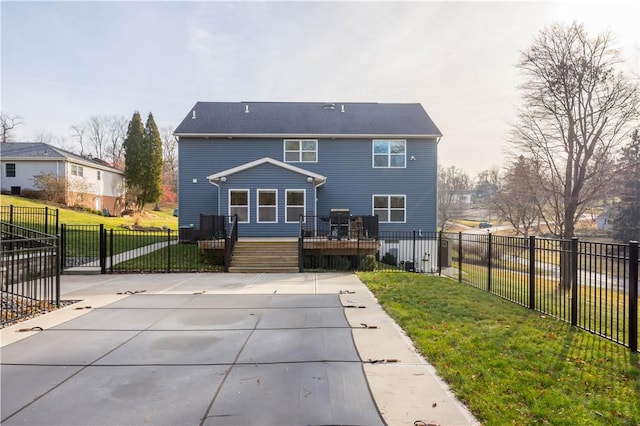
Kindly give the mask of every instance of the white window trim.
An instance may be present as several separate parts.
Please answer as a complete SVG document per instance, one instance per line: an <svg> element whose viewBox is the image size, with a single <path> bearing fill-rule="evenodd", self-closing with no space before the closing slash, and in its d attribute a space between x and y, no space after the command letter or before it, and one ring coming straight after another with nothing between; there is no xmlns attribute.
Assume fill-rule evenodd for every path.
<svg viewBox="0 0 640 426"><path fill-rule="evenodd" d="M84 177L84 167L76 164L71 164L71 175L74 176L80 177ZM74 171L74 167L75 169L75 174Z"/></svg>
<svg viewBox="0 0 640 426"><path fill-rule="evenodd" d="M286 189L285 192L285 223L299 223L299 218L297 218L293 221L290 221L288 217L288 210L289 204L287 203L288 197L289 192L303 192L303 217L307 218L306 217L306 189ZM290 207L299 207L301 206L293 205ZM305 221L306 223L306 218Z"/></svg>
<svg viewBox="0 0 640 426"><path fill-rule="evenodd" d="M372 215L376 216L375 215L375 197L386 197L388 200L387 215L389 220L385 221L380 220L380 223L391 223L395 224L402 223L407 223L407 198L406 194L372 194ZM403 214L404 220L402 221L391 221L391 210L392 212L391 203L391 197L402 197L404 200L404 216ZM397 208L393 210L398 210Z"/></svg>
<svg viewBox="0 0 640 426"><path fill-rule="evenodd" d="M247 192L247 206L246 204L247 212L247 221L241 222L240 220L238 223L251 223L250 216L250 208L251 204L250 195L250 190L248 189L237 188L231 189L231 187L228 191L228 201L227 199L229 222L233 221L232 220L232 216L231 209L232 208L231 201L231 192L237 191L238 192ZM240 207L242 206L237 206Z"/></svg>
<svg viewBox="0 0 640 426"><path fill-rule="evenodd" d="M278 223L279 216L278 215L278 193L277 189L256 189L256 223ZM275 208L275 221L260 221L260 192L268 192L275 193ZM271 205L265 205L265 207L272 207Z"/></svg>
<svg viewBox="0 0 640 426"><path fill-rule="evenodd" d="M318 139L284 139L283 144L283 162L288 163L317 163L319 155L318 154ZM302 142L307 141L315 142L315 161L302 161ZM285 148L288 141L296 141L300 142L300 149L296 151L289 151ZM287 152L298 152L298 161L288 161L286 157ZM310 150L306 152L311 152Z"/></svg>
<svg viewBox="0 0 640 426"><path fill-rule="evenodd" d="M404 139L373 139L371 147L372 156L371 161L372 159L372 168L387 169L402 169L407 167L407 141ZM375 156L383 154L375 154L375 142L402 142L405 148L404 151L404 165L401 167L395 167L391 166L391 150L387 153L388 165L384 167L375 165Z"/></svg>

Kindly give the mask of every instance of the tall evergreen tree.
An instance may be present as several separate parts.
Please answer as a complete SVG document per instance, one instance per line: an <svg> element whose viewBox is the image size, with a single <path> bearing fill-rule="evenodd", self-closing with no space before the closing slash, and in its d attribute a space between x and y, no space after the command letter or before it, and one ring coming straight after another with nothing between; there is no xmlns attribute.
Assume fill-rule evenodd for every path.
<svg viewBox="0 0 640 426"><path fill-rule="evenodd" d="M144 130L143 144L145 151L144 185L141 195L141 199L143 203L150 202L158 202L162 194L161 183L162 185L162 170L163 166L162 149L162 140L157 126L152 113L149 113Z"/></svg>
<svg viewBox="0 0 640 426"><path fill-rule="evenodd" d="M613 234L616 239L623 241L640 240L640 132L637 128L633 133L629 145L625 146L622 150L617 169L618 182L620 190L620 200L615 205L613 210L612 219Z"/></svg>
<svg viewBox="0 0 640 426"><path fill-rule="evenodd" d="M144 170L146 166L146 158L144 146L144 127L139 112L135 111L128 126L127 134L123 144L125 155L125 180L128 196L136 199L139 208L142 208L140 196L144 185Z"/></svg>

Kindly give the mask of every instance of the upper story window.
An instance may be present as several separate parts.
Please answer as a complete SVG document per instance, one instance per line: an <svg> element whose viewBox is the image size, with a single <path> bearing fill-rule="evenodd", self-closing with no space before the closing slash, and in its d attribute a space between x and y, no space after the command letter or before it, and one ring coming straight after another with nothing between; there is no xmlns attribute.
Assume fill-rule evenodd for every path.
<svg viewBox="0 0 640 426"><path fill-rule="evenodd" d="M317 154L317 149L318 141L314 139L284 139L284 162L317 162L318 155Z"/></svg>
<svg viewBox="0 0 640 426"><path fill-rule="evenodd" d="M406 168L406 140L373 140L373 168Z"/></svg>
<svg viewBox="0 0 640 426"><path fill-rule="evenodd" d="M71 167L71 174L72 176L76 176L83 177L83 167L78 165L72 164Z"/></svg>
<svg viewBox="0 0 640 426"><path fill-rule="evenodd" d="M16 177L16 164L14 163L7 163L5 167L6 168L5 172L6 172L5 176L8 177Z"/></svg>

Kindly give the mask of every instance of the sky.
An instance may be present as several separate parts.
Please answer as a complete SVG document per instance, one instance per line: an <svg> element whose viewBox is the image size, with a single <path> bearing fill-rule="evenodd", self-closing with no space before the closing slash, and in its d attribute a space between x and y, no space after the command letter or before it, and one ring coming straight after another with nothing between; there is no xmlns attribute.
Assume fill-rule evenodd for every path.
<svg viewBox="0 0 640 426"><path fill-rule="evenodd" d="M24 124L15 128L14 140L27 142L45 134L67 146L72 142L70 127L87 120L91 115L131 116L137 110L145 117L151 111L159 127L176 127L198 101L256 101L421 103L444 135L439 144L439 163L462 168L472 177L482 170L504 166L509 128L521 103L518 87L524 80L516 66L522 52L529 48L540 31L553 24L583 23L589 35L610 31L625 63L621 69L630 77L640 79L640 2L494 2L428 1L406 2L319 1L283 2L94 1L0 1L1 28L0 99L3 113L20 117Z"/></svg>

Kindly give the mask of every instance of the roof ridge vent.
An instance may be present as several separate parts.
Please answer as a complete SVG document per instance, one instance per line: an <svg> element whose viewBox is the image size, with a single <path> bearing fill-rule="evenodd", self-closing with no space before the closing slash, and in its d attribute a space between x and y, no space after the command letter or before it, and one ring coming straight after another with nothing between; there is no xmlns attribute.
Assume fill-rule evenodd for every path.
<svg viewBox="0 0 640 426"><path fill-rule="evenodd" d="M249 109L249 105L247 105L249 104L245 105L245 109L244 113L248 113L250 112Z"/></svg>

